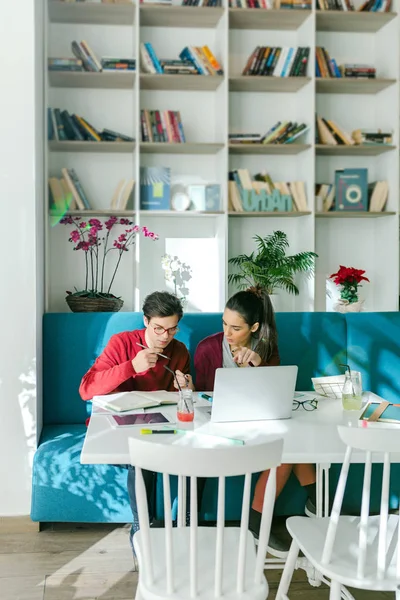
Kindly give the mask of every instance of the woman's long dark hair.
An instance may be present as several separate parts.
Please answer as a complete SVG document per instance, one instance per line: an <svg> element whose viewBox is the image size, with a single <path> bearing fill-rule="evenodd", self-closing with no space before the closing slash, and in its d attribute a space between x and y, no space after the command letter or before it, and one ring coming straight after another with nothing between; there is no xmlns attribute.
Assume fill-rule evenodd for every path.
<svg viewBox="0 0 400 600"><path fill-rule="evenodd" d="M268 292L262 288L257 286L237 293L227 301L226 308L233 311L238 312L250 328L257 322L261 325L253 335L258 340L255 349L265 363L269 359L277 344L277 333L274 310Z"/></svg>

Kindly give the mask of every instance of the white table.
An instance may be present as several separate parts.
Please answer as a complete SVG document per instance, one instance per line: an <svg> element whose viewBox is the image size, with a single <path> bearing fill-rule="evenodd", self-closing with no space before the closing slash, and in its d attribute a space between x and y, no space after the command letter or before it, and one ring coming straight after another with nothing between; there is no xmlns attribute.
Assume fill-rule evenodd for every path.
<svg viewBox="0 0 400 600"><path fill-rule="evenodd" d="M210 436L221 436L225 438L236 438L244 440L246 444L256 444L271 438L283 437L284 441L282 463L316 463L317 485L317 516L329 515L329 471L331 463L342 463L346 448L338 436L337 426L341 424L356 426L361 411L344 411L340 400L321 397L316 394L305 392L309 397L319 397L318 410L306 411L300 406L292 415L292 419L272 421L258 421L234 423L211 423L207 414L198 412L194 422L190 424L170 425L189 431L189 435L148 436L149 440L157 443L190 445L214 447L226 441ZM112 423L112 418L107 411L94 407L81 454L81 464L130 464L128 438L140 434L141 427L116 428ZM298 567L306 569L311 585L320 585L322 579L309 567L308 560L300 557ZM285 562L280 559L266 559L265 567L270 569L282 567ZM154 408L152 412L163 412L175 419L176 406ZM352 462L364 463L364 453L354 450L352 454ZM380 397L370 393L365 393L365 400L382 401ZM208 402L198 398L195 407L211 407ZM392 459L400 462L400 454ZM346 599L354 598L350 595L343 594Z"/></svg>

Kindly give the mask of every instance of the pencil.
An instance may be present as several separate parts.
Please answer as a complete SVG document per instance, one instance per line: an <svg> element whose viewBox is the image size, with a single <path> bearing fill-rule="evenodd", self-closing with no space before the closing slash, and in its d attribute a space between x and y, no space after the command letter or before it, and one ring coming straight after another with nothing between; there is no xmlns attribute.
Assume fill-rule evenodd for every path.
<svg viewBox="0 0 400 600"><path fill-rule="evenodd" d="M157 355L161 357L166 358L167 360L171 360L169 359L171 358L161 353L157 352L156 353ZM151 349L137 342L136 341L136 345L137 345L145 349Z"/></svg>

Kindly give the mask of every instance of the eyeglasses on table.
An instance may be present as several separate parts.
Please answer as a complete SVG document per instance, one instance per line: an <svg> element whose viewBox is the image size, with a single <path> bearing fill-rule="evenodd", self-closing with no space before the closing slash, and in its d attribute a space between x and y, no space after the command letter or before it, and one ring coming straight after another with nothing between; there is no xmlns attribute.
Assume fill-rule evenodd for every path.
<svg viewBox="0 0 400 600"><path fill-rule="evenodd" d="M312 398L314 399L309 399L302 401L297 400L293 400L292 409L294 411L299 410L297 409L301 406L304 410L309 411L313 411L317 409L318 407L318 399L316 398Z"/></svg>

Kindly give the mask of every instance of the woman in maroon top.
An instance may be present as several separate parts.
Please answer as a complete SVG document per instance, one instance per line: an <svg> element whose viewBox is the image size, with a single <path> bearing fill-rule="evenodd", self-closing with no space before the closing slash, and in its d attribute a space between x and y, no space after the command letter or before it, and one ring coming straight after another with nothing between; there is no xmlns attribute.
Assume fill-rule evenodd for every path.
<svg viewBox="0 0 400 600"><path fill-rule="evenodd" d="M238 292L227 301L223 316L223 332L212 335L201 341L196 350L194 360L196 375L196 389L200 391L210 391L214 389L215 372L217 368L245 368L251 366L278 366L280 362L277 340L277 332L274 311L268 293L260 287L252 287L244 291ZM284 464L277 468L277 488L276 495L278 496L286 484L293 470L300 483L308 491L307 514L315 513L315 469L313 465L305 464L292 465ZM250 517L249 527L257 537L259 532L265 488L270 471L265 471L260 475L256 487ZM285 539L272 528L268 549L277 556L286 556L290 546L290 537Z"/></svg>

